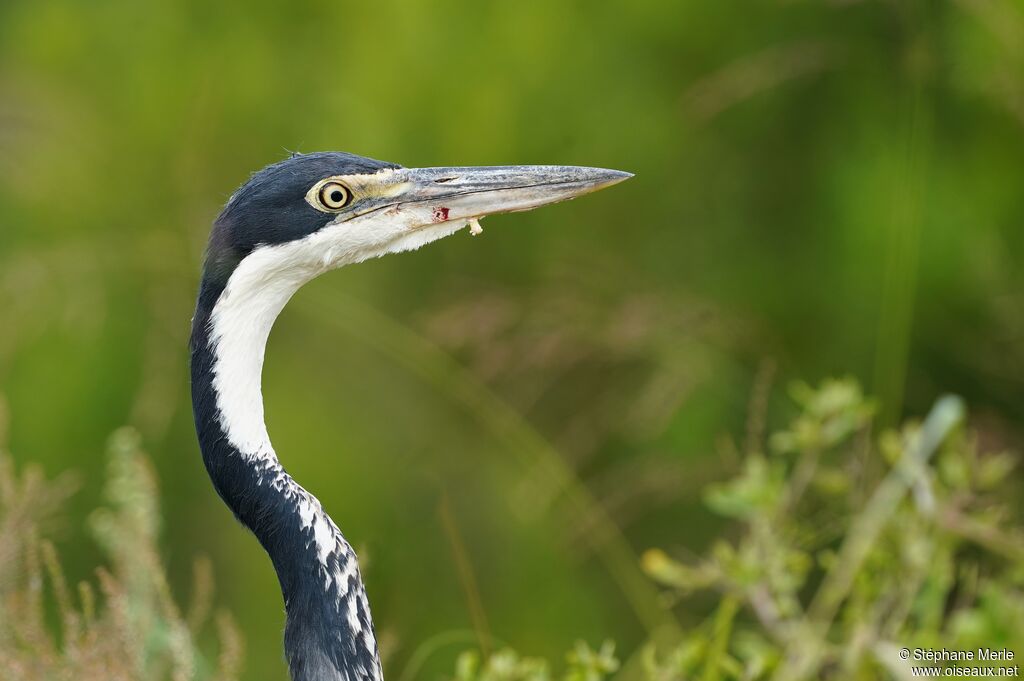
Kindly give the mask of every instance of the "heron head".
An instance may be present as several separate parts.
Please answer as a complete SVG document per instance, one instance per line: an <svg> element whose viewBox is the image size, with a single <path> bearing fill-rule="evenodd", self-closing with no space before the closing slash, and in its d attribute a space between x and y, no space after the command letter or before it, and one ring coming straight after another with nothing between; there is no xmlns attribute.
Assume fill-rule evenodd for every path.
<svg viewBox="0 0 1024 681"><path fill-rule="evenodd" d="M232 196L217 220L211 236L206 275L225 281L238 264L257 254L269 270L291 274L291 278L307 279L329 269L394 252L410 250L449 235L489 214L527 210L589 193L631 177L629 173L612 170L567 166L529 166L410 168L340 152L297 154L258 172Z"/></svg>

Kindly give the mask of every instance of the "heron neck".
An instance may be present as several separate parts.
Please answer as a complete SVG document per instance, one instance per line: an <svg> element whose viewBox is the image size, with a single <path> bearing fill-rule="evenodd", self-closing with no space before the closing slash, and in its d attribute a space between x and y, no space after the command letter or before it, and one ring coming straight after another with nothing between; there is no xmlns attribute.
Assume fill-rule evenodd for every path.
<svg viewBox="0 0 1024 681"><path fill-rule="evenodd" d="M266 434L260 383L265 343L274 320L293 291L278 288L276 297L254 305L251 295L228 296L231 289L204 281L193 323L191 346L192 397L196 427L204 462L216 490L242 524L252 531L272 560L279 579L286 610L285 645L286 655L293 681L380 681L382 674L370 612L355 553L317 499L298 484L281 466ZM236 306L247 309L248 319Z"/></svg>

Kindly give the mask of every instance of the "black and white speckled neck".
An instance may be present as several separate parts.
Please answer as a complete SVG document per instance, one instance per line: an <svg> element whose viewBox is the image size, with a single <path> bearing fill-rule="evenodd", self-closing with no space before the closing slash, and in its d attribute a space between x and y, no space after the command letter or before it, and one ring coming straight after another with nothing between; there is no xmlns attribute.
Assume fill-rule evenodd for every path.
<svg viewBox="0 0 1024 681"><path fill-rule="evenodd" d="M288 474L274 456L255 456L238 451L224 430L213 384L216 353L209 336L209 311L198 309L192 339L192 388L196 425L205 465L218 493L242 524L251 530L271 558L280 582L286 613L285 654L294 681L378 681L383 677L367 598L354 551L317 500Z"/></svg>

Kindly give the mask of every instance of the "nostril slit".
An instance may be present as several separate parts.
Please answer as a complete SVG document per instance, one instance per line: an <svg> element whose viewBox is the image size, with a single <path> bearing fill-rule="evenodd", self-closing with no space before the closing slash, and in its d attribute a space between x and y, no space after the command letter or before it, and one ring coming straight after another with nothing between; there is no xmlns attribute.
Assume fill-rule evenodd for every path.
<svg viewBox="0 0 1024 681"><path fill-rule="evenodd" d="M435 183L440 184L446 183L458 179L457 175L456 176L448 177L441 178L434 180Z"/></svg>

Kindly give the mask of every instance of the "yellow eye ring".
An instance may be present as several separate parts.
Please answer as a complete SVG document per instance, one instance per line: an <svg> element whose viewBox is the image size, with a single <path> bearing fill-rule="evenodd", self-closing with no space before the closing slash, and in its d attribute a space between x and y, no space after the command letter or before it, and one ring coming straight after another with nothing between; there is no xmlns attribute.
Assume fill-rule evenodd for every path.
<svg viewBox="0 0 1024 681"><path fill-rule="evenodd" d="M330 181L323 184L317 193L317 200L323 210L328 211L337 211L342 209L350 203L352 196L351 191L344 185L336 181Z"/></svg>

